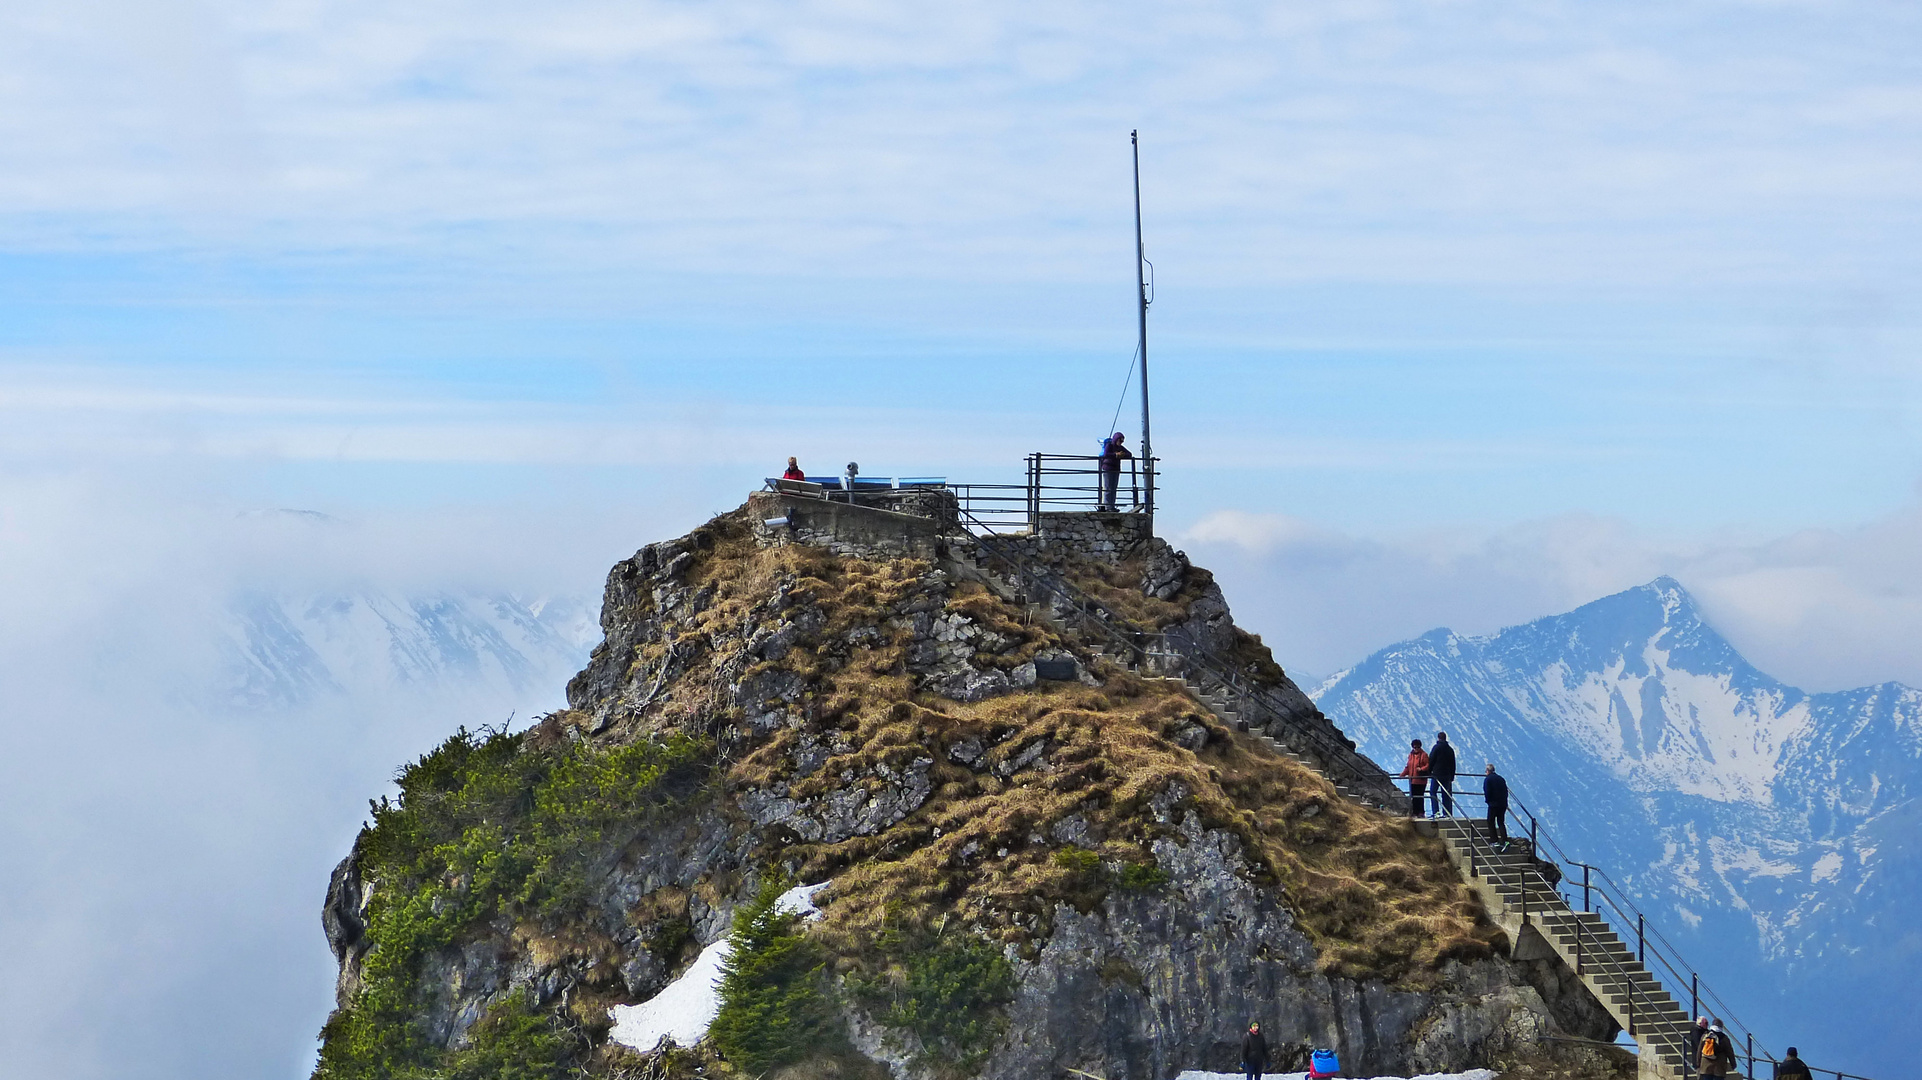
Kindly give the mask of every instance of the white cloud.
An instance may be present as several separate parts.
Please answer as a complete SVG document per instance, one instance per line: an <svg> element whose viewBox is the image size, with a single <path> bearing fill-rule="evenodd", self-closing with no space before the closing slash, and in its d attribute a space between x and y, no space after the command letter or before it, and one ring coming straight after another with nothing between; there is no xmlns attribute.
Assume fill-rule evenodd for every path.
<svg viewBox="0 0 1922 1080"><path fill-rule="evenodd" d="M1244 625L1259 630L1283 662L1322 675L1354 662L1376 649L1441 626L1474 635L1566 610L1667 572L1695 593L1709 619L1751 662L1776 677L1811 690L1834 690L1893 680L1922 686L1922 662L1913 645L1922 638L1922 507L1911 506L1878 521L1852 528L1808 530L1766 541L1714 536L1681 542L1654 537L1615 520L1582 516L1545 519L1502 530L1418 533L1378 540L1348 535L1293 518L1228 511L1202 518L1179 538L1198 561L1218 571Z"/></svg>
<svg viewBox="0 0 1922 1080"><path fill-rule="evenodd" d="M1922 88L1906 59L1899 16L1878 5L1749 7L1736 21L1724 4L1532 7L1390 4L1280 12L1244 4L918 7L844 3L614 4L585 0L540 6L327 2L95 3L12 6L0 29L0 223L21 240L65 246L80 237L207 246L484 245L686 270L1105 277L1126 212L1126 130L1144 130L1153 238L1191 280L1356 279L1693 281L1851 276L1880 267L1911 271Z"/></svg>

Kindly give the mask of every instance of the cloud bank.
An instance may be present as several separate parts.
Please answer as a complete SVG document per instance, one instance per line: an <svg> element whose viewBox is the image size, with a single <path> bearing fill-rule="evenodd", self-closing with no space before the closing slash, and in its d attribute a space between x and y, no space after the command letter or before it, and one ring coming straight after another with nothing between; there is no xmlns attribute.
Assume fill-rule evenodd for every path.
<svg viewBox="0 0 1922 1080"><path fill-rule="evenodd" d="M344 245L533 252L739 273L898 273L1036 278L1105 277L1124 244L1128 130L1148 134L1146 183L1161 253L1227 281L1315 279L1565 281L1805 280L1878 268L1912 273L1922 88L1907 54L1915 17L1900 6L1693 2L1612 6L1376 3L1282 9L1253 3L900 6L749 0L721 5L564 0L537 8L438 2L395 7L358 0L136 3L12 4L0 22L0 230L27 244L120 242L335 250Z"/></svg>
<svg viewBox="0 0 1922 1080"><path fill-rule="evenodd" d="M1710 621L1752 662L1777 678L1816 692L1892 681L1922 686L1922 661L1913 644L1922 638L1922 504L1914 504L1858 527L1804 530L1768 539L1710 537L1684 541L1654 536L1615 519L1575 515L1539 520L1499 530L1408 533L1384 539L1359 537L1290 517L1223 511L1204 517L1178 538L1197 561L1216 570L1236 604L1238 622L1261 630L1283 664L1325 677L1380 648L1442 626L1476 635L1562 611L1669 573L1696 595Z"/></svg>

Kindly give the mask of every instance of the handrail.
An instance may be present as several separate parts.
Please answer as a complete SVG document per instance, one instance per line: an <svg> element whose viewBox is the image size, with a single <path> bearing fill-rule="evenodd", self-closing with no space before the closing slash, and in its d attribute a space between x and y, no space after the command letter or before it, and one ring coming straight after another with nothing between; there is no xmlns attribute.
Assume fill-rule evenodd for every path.
<svg viewBox="0 0 1922 1080"><path fill-rule="evenodd" d="M1626 990L1632 1038L1638 1010L1653 1021L1658 1014L1638 975L1647 977L1672 1004L1676 1002L1647 963L1652 938L1656 963L1679 983L1685 974L1698 1003L1704 994L1717 1005L1725 1030L1745 1036L1750 1074L1757 1057L1772 1064L1778 1060L1763 1046L1758 1050L1754 1033L1658 930L1650 934L1646 916L1605 869L1573 859L1541 825L1535 814L1512 791L1506 815L1527 828L1530 863L1517 867L1514 884L1520 896L1524 926L1528 919L1529 874L1550 894L1560 898L1560 891L1541 869L1543 861L1584 869L1584 912L1598 915L1605 926L1615 922L1603 911L1590 912L1589 894L1598 894L1622 923L1635 916L1638 971L1604 955L1604 973ZM1203 643L1184 633L1125 631L1113 624L1126 619L1058 574L1033 566L1026 557L997 541L1003 538L963 505L959 516L983 531L972 538L1030 585L1063 601L1087 625L1127 652L1145 661L1150 654L1144 643L1159 637L1163 642L1185 641L1192 651L1174 650L1185 662L1209 674L1233 695L1264 708L1276 719L1286 722L1290 712L1268 697L1269 692L1221 661ZM1289 733L1317 746L1330 772L1340 768L1364 783L1377 780L1348 760L1354 758L1375 765L1353 747L1305 725L1288 723ZM1478 839L1492 857L1495 849L1472 827L1467 829L1472 863L1479 858ZM1685 1076L1694 1068L1687 1059L1685 1028L1678 1053ZM1856 1074L1811 1067L1812 1071L1834 1074L1838 1080L1869 1080ZM1398 794L1392 778L1376 764L1379 779ZM1626 926L1611 926L1625 944ZM1544 859L1544 844L1560 858ZM1464 791L1464 795L1486 798L1485 793ZM1579 948L1581 933L1578 928L1578 964L1584 963ZM1480 775L1457 772L1456 778Z"/></svg>
<svg viewBox="0 0 1922 1080"><path fill-rule="evenodd" d="M1535 814L1511 791L1508 815L1519 827L1526 826L1533 872L1542 885L1559 896L1559 890L1540 869L1540 861L1583 870L1584 912L1596 914L1625 942L1629 940L1628 923L1633 922L1637 961L1658 986L1667 981L1658 976L1664 970L1678 986L1686 983L1692 994L1694 1007L1686 1011L1691 1020L1704 1012L1702 1006L1709 1003L1729 1034L1743 1038L1744 1052L1737 1056L1748 1059L1750 1072L1755 1062L1780 1063L1755 1032L1701 976L1659 928L1650 928L1648 917L1604 868L1572 858L1541 825ZM1869 1080L1861 1075L1810 1065L1811 1072L1834 1076L1839 1080ZM1486 838L1472 826L1467 829L1472 853L1478 839L1486 846ZM1694 1066L1682 1052L1684 1076L1692 1073ZM1485 792L1465 790L1457 794L1486 799ZM1599 898L1606 910L1592 910L1593 898ZM1472 773L1456 773L1456 779L1479 776ZM1574 876L1562 870L1562 881L1569 881ZM1557 858L1544 858L1544 852L1551 849Z"/></svg>

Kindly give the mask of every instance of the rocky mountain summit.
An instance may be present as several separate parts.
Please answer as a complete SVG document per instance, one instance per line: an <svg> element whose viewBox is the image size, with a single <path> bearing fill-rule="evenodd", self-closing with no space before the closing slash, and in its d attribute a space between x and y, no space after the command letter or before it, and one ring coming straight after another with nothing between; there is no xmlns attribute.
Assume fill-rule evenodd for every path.
<svg viewBox="0 0 1922 1080"><path fill-rule="evenodd" d="M1608 1040L1615 1026L1588 993L1548 960L1518 960L1433 838L1342 796L1330 782L1191 695L1182 683L1118 661L1066 611L992 568L976 540L940 518L842 506L816 521L759 497L681 538L648 546L610 571L601 616L604 640L568 687L568 706L522 732L464 730L399 774L399 799L382 801L329 884L323 922L341 971L316 1077L819 1075L1034 1078L1081 1070L1113 1080L1165 1080L1186 1069L1232 1069L1247 1021L1263 1021L1276 1070L1303 1067L1311 1047L1334 1046L1355 1076L1483 1066L1558 1034ZM1078 530L1004 539L1102 603L1103 619L1131 632L1206 644L1311 722L1326 724L1256 639L1237 629L1213 577L1164 544L1084 515ZM711 943L733 935L711 1034L698 1047L624 1046L611 1039L610 1009L653 999ZM775 892L808 883L821 917L804 923L773 906Z"/></svg>

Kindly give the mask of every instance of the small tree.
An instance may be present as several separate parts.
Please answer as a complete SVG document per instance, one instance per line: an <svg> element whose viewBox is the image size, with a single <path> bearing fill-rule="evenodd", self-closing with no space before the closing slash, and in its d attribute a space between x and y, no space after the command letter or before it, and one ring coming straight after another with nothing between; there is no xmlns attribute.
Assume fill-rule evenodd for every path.
<svg viewBox="0 0 1922 1080"><path fill-rule="evenodd" d="M816 1053L834 1053L842 1039L825 973L823 949L799 930L801 916L777 909L782 883L771 881L735 915L731 933L731 952L722 968L719 1011L709 1030L709 1038L730 1061L749 1074L758 1074Z"/></svg>

